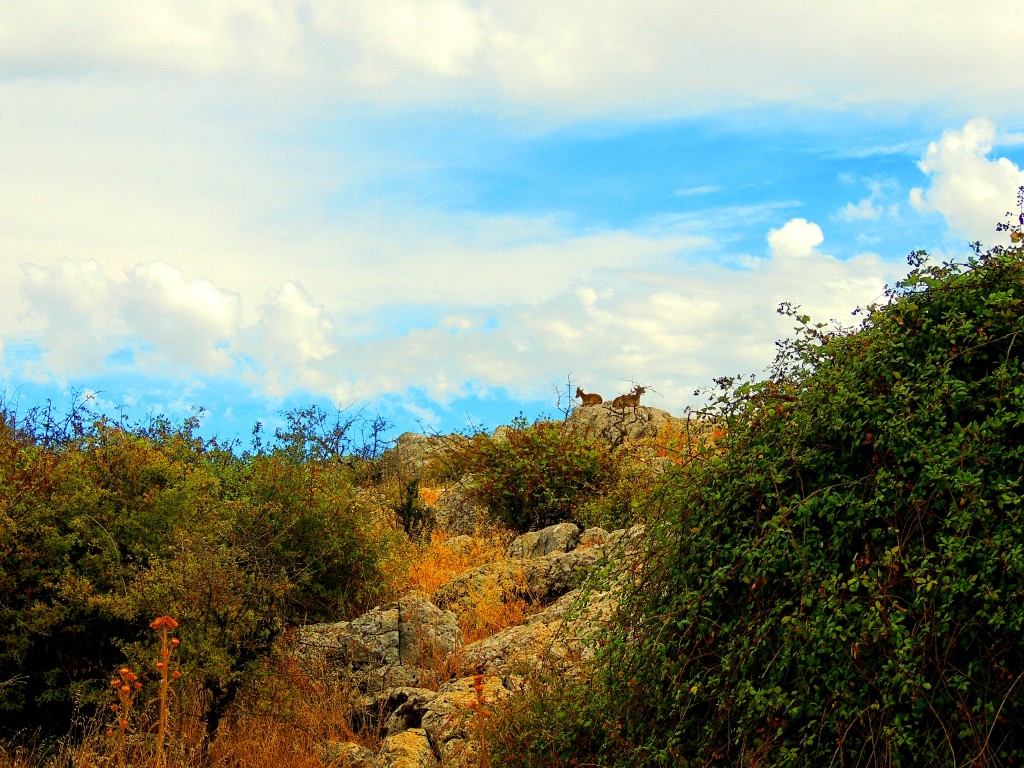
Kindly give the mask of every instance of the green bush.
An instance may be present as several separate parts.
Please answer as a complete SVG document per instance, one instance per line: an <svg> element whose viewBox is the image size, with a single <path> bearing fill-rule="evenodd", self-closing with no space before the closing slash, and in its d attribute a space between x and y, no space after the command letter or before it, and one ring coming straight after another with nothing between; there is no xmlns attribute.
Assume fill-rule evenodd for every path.
<svg viewBox="0 0 1024 768"><path fill-rule="evenodd" d="M342 618L373 605L383 584L378 565L392 542L376 525L352 483L353 466L333 456L313 458L282 449L239 454L231 446L196 438L194 420L177 427L161 419L131 427L79 412L63 427L46 409L21 416L0 402L0 705L5 725L62 733L73 713L106 701L109 673L127 658L152 658L150 623L156 616L171 615L180 621L180 659L185 678L205 689L207 731L211 737L240 688L266 656L285 627L301 622Z"/></svg>
<svg viewBox="0 0 1024 768"><path fill-rule="evenodd" d="M729 427L719 445L679 477L666 518L655 530L654 551L636 592L626 600L594 685L607 724L601 746L548 764L834 766L1009 765L1024 759L1024 643L1024 268L1024 253L997 248L966 263L931 266L914 253L911 272L855 331L829 330L788 309L800 323L800 335L783 345L770 379L761 383L722 380L714 405ZM544 753L546 743L540 723L516 736L520 750ZM570 695L561 710L579 707Z"/></svg>
<svg viewBox="0 0 1024 768"><path fill-rule="evenodd" d="M520 416L500 437L478 435L460 449L469 478L469 496L488 509L495 520L519 532L523 532L573 520L578 506L588 499L603 492L616 478L616 458L605 441L567 422L539 421L530 425Z"/></svg>

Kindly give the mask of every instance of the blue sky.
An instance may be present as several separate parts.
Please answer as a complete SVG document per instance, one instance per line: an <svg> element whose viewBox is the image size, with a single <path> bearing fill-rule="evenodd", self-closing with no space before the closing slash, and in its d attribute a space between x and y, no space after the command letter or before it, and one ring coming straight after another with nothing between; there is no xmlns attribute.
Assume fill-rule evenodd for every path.
<svg viewBox="0 0 1024 768"><path fill-rule="evenodd" d="M570 383L611 397L642 382L650 404L679 414L716 375L763 372L788 324L773 311L781 300L799 303L817 318L846 320L904 272L906 254L921 247L940 257L964 255L968 241L998 242L994 228L1024 182L1024 105L1018 96L1024 21L1014 2L786 2L730 5L685 0L620 2L443 0L260 0L19 3L0 1L0 373L7 399L23 406L85 394L103 408L180 418L204 407L207 433L246 437L257 420L272 431L282 410L313 404L380 411L399 431L494 427L517 414L557 413Z"/></svg>

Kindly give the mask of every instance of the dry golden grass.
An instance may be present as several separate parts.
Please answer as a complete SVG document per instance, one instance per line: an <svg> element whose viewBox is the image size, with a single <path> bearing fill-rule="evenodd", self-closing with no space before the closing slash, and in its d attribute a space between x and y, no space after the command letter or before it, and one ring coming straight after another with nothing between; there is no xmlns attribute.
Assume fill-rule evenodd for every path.
<svg viewBox="0 0 1024 768"><path fill-rule="evenodd" d="M434 531L425 545L413 545L409 547L407 565L403 580L404 584L403 591L415 591L430 596L441 586L469 569L505 559L508 535L496 532L472 537L472 542L464 542L459 546L452 546L451 538L441 531Z"/></svg>
<svg viewBox="0 0 1024 768"><path fill-rule="evenodd" d="M693 419L687 422L672 421L661 428L655 440L656 455L660 458L666 458L678 465L685 464L701 452L708 449L714 449L716 445L725 435L725 429L720 425L709 420Z"/></svg>
<svg viewBox="0 0 1024 768"><path fill-rule="evenodd" d="M516 588L510 594L493 582L481 589L473 591L471 607L458 618L464 639L467 644L487 638L507 628L521 624L530 615L539 611L542 607L541 603L532 595L523 573L520 571L515 574Z"/></svg>
<svg viewBox="0 0 1024 768"><path fill-rule="evenodd" d="M432 487L418 487L418 493L419 499L425 504L429 506L436 506L441 496L441 489Z"/></svg>
<svg viewBox="0 0 1024 768"><path fill-rule="evenodd" d="M506 531L494 531L474 537L468 543L464 537L454 546L452 539L441 532L434 532L429 541L411 553L405 578L405 589L432 597L437 589L470 569L507 560L507 551L511 534ZM523 622L526 617L540 609L540 603L531 594L524 575L520 571L516 576L516 584L513 590L502 589L495 582L473 593L472 607L459 615L459 621L465 643L471 643Z"/></svg>

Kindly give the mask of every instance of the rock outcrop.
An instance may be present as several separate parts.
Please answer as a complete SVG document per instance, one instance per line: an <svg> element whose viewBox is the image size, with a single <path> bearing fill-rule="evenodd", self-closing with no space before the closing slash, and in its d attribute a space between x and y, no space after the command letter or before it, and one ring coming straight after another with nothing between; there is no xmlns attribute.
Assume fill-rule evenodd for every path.
<svg viewBox="0 0 1024 768"><path fill-rule="evenodd" d="M451 653L463 643L457 616L451 612L442 610L421 595L411 594L393 603L379 607L350 622L310 625L302 628L298 634L298 652L307 664L316 663L319 668L331 667L339 675L345 675L365 692L374 692L402 686L419 687L430 664Z"/></svg>
<svg viewBox="0 0 1024 768"><path fill-rule="evenodd" d="M537 557L545 555L555 551L567 552L575 548L579 540L579 527L572 523L561 523L538 531L525 533L516 538L510 546L509 557L520 559Z"/></svg>
<svg viewBox="0 0 1024 768"><path fill-rule="evenodd" d="M623 445L627 441L637 442L646 439L655 438L664 427L679 420L667 412L659 409L643 406L618 408L608 403L596 405L575 408L567 419L577 427L584 427L591 430L616 447Z"/></svg>
<svg viewBox="0 0 1024 768"><path fill-rule="evenodd" d="M299 634L296 655L301 662L333 670L339 679L361 691L363 712L357 721L374 726L383 738L376 755L353 743L330 742L323 748L324 763L359 768L428 768L439 765L472 765L478 748L477 737L483 710L523 688L524 682L543 668L565 670L590 659L600 643L600 632L615 612L617 587L638 565L643 527L609 532L563 524L519 537L510 546L511 559L471 569L437 590L433 602L420 595L409 595L348 622L306 626ZM525 621L476 642L463 645L457 619L459 612L472 610L480 594L512 600L522 596L524 590L546 607ZM577 585L600 574L601 578L584 590Z"/></svg>

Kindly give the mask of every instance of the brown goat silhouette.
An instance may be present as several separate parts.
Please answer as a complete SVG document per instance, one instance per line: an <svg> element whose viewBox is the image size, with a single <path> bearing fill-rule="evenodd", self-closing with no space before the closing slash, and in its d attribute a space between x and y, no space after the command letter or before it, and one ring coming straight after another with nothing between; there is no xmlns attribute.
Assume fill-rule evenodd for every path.
<svg viewBox="0 0 1024 768"><path fill-rule="evenodd" d="M616 408L623 408L630 407L635 408L639 406L640 396L647 391L644 387L637 385L630 393L617 396L613 401L612 405Z"/></svg>
<svg viewBox="0 0 1024 768"><path fill-rule="evenodd" d="M582 400L581 406L596 405L603 403L603 399L598 393L586 393L578 386L576 392L576 397Z"/></svg>

